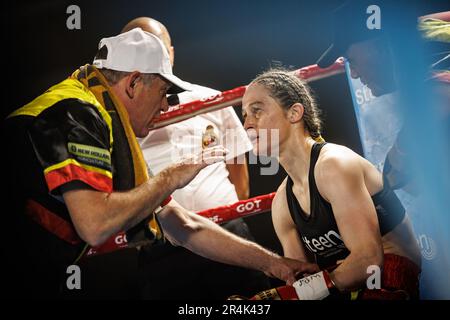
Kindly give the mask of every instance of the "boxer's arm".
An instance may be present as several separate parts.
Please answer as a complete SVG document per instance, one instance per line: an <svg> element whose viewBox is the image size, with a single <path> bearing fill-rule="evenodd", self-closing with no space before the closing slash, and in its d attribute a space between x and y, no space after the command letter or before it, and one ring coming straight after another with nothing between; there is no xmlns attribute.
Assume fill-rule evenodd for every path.
<svg viewBox="0 0 450 320"><path fill-rule="evenodd" d="M363 171L361 163L357 157L345 155L344 157L324 156L316 168L316 182L320 193L331 204L338 228L343 241L350 252L349 256L329 275L337 288L342 291L352 290L365 285L367 277L367 267L373 265L382 266L383 260L383 249L375 207L365 184Z"/></svg>
<svg viewBox="0 0 450 320"><path fill-rule="evenodd" d="M291 216L287 205L286 190L286 178L278 189L272 203L272 220L276 234L283 248L284 256L301 261L312 263L311 256L306 253L302 243L296 226Z"/></svg>
<svg viewBox="0 0 450 320"><path fill-rule="evenodd" d="M239 200L243 200L248 199L249 195L249 177L246 159L244 158L245 163L241 164L237 163L238 158L234 158L232 163L225 165L229 173L228 177L230 181L234 186Z"/></svg>
<svg viewBox="0 0 450 320"><path fill-rule="evenodd" d="M296 280L294 276L298 273L307 273L312 272L309 264L282 257L265 249L257 244L239 237L227 231L208 219L187 210L181 207L173 200L158 213L158 220L163 230L166 237L171 243L185 247L197 254L212 260L220 262L258 270L264 272L268 275L286 281L291 284Z"/></svg>

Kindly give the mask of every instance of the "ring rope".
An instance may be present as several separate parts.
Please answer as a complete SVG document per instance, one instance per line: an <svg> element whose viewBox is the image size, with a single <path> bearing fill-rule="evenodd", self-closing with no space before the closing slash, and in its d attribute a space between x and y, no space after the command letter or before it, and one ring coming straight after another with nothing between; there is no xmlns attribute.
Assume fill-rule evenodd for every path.
<svg viewBox="0 0 450 320"><path fill-rule="evenodd" d="M270 211L275 192L268 194L254 197L246 200L242 200L235 203L205 210L196 213L204 217L205 217L218 224L225 223L237 219L263 213ZM110 252L120 249L128 248L128 244L125 233L121 232L110 238L100 246L94 248L92 247L86 252L85 257L87 257Z"/></svg>
<svg viewBox="0 0 450 320"><path fill-rule="evenodd" d="M194 101L174 107L171 110L160 115L159 119L156 119L152 124L151 130L153 130L188 119L197 115L214 111L231 106L240 105L247 86L241 86L233 89L221 92L213 96L207 98ZM334 64L326 68L319 68L316 64L304 67L293 71L294 75L309 82L329 77L341 73L345 71L343 58L339 58Z"/></svg>

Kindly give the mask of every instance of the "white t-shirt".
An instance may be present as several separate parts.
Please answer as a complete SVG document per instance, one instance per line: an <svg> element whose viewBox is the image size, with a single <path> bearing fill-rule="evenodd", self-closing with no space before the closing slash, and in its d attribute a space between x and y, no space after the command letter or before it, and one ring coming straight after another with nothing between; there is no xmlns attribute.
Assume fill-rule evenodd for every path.
<svg viewBox="0 0 450 320"><path fill-rule="evenodd" d="M245 153L252 149L252 145L238 117L231 106L223 109L196 116L184 121L151 131L147 137L139 140L147 165L155 175L168 166L181 160L184 155L200 153L202 149L202 136L208 125L212 125L222 145L230 151L226 158L230 161L237 157L244 159ZM225 163L221 162L204 168L186 187L175 191L172 195L174 199L187 209L197 211L237 202L238 198L234 186L228 178L228 172ZM184 104L196 100L216 95L219 91L197 85L193 85L193 91L179 94L180 103Z"/></svg>

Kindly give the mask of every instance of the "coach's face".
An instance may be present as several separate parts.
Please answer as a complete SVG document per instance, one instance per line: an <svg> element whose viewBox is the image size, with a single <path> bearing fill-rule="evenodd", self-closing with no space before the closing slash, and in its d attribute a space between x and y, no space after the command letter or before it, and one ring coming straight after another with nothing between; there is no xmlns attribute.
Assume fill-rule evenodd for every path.
<svg viewBox="0 0 450 320"><path fill-rule="evenodd" d="M136 77L130 84L128 90L126 106L131 124L136 137L142 138L147 136L150 131L153 121L159 117L160 113L168 110L167 91L171 84L161 77L156 75L149 81L145 81L142 75Z"/></svg>

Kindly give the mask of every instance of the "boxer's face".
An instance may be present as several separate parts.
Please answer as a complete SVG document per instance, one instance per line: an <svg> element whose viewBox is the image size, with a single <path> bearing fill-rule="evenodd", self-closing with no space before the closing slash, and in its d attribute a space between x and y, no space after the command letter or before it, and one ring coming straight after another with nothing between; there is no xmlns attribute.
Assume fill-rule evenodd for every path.
<svg viewBox="0 0 450 320"><path fill-rule="evenodd" d="M280 145L286 138L286 130L290 125L286 118L286 113L276 100L270 96L270 92L262 85L254 83L248 87L242 101L242 111L245 122L244 127L253 145L253 152L257 155L265 155L278 156L278 152Z"/></svg>

